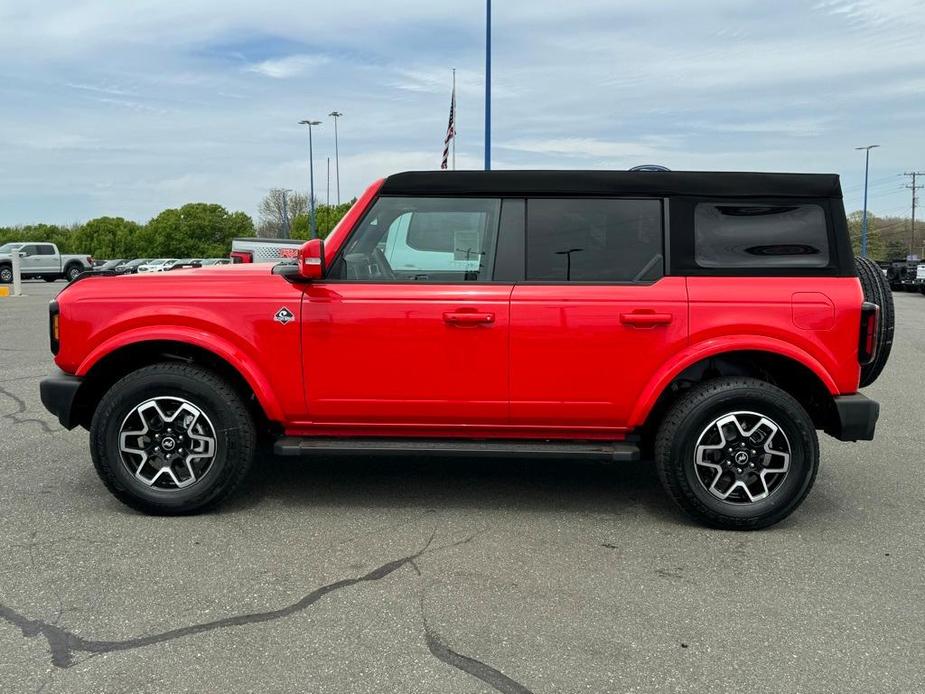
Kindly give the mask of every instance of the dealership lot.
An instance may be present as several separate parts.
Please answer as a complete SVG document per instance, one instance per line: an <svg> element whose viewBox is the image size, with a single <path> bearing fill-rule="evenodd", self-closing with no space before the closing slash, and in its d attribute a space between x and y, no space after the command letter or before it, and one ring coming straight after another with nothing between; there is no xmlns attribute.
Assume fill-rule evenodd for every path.
<svg viewBox="0 0 925 694"><path fill-rule="evenodd" d="M802 508L774 529L756 533L717 532L692 524L672 508L649 464L594 465L559 462L382 459L264 460L244 493L215 513L188 518L150 518L124 508L98 482L89 457L85 430L65 432L39 404L37 380L53 368L47 346L47 301L65 285L26 282L24 298L0 298L0 649L0 688L4 691L337 691L366 692L923 691L925 627L925 494L919 481L925 453L925 296L897 293L897 343L884 376L866 392L883 404L877 442L850 445L822 437L822 464L815 488Z"/></svg>

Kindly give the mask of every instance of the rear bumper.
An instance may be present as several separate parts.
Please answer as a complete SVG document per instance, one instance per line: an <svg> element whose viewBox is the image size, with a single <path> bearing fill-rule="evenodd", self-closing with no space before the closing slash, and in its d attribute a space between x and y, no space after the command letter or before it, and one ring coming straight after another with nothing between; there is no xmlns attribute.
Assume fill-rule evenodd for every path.
<svg viewBox="0 0 925 694"><path fill-rule="evenodd" d="M854 394L837 396L833 398L837 413L837 420L832 429L826 429L827 433L842 441L868 441L873 440L880 409L879 403L859 393Z"/></svg>
<svg viewBox="0 0 925 694"><path fill-rule="evenodd" d="M60 373L40 380L40 394L41 400L46 409L57 417L62 426L69 430L75 428L80 422L74 407L77 393L83 382L81 378L64 373Z"/></svg>

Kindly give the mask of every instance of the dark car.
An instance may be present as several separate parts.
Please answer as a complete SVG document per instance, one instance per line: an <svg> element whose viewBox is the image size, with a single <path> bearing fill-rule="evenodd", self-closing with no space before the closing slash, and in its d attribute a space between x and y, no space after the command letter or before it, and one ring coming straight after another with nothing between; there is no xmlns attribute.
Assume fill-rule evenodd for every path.
<svg viewBox="0 0 925 694"><path fill-rule="evenodd" d="M140 266L150 261L148 258L141 258L128 261L115 267L114 271L120 274L135 274Z"/></svg>

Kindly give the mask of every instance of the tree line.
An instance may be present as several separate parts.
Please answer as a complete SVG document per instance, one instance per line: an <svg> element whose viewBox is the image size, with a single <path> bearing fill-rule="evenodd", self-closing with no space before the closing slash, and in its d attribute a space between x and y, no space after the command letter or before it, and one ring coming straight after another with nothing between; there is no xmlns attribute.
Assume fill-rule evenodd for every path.
<svg viewBox="0 0 925 694"><path fill-rule="evenodd" d="M218 204L192 203L163 211L144 224L118 217L101 217L70 225L39 224L0 228L0 244L16 241L45 241L57 244L62 253L85 253L97 258L143 258L164 257L187 258L223 257L229 255L232 238L249 237L310 239L308 197L298 193L287 195L284 206L282 189L274 189L261 201L257 225L245 212L230 212ZM913 239L911 218L882 216L868 213L868 256L879 261L903 259L911 252L921 255L925 244L925 221L921 224ZM325 238L353 204L354 200L340 205L316 204L316 227L320 238ZM848 225L855 253L859 254L862 213L857 211L848 215Z"/></svg>
<svg viewBox="0 0 925 694"><path fill-rule="evenodd" d="M10 242L39 241L55 243L62 253L87 254L99 259L168 257L177 258L226 257L230 252L232 238L259 235L270 238L284 236L282 221L268 217L262 213L256 225L249 215L240 211L230 212L222 205L206 203L190 203L178 208L166 209L144 224L118 217L98 217L85 222L68 225L36 224L0 228L0 245ZM316 226L321 239L326 236L350 207L352 202L339 205L316 205ZM289 238L302 239L310 238L308 212L297 207L288 222Z"/></svg>

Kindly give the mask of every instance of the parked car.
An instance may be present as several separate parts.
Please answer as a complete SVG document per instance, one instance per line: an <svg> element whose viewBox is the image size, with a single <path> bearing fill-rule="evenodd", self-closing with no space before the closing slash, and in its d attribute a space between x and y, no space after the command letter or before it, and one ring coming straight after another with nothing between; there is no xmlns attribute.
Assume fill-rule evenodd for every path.
<svg viewBox="0 0 925 694"><path fill-rule="evenodd" d="M64 279L71 281L83 272L91 269L93 265L92 256L80 254L61 254L55 244L42 242L13 242L0 246L0 283L9 283L13 281L12 260L12 252L18 252L20 256L20 270L22 279L41 278L49 282Z"/></svg>
<svg viewBox="0 0 925 694"><path fill-rule="evenodd" d="M207 258L200 261L200 266L210 266L231 264L231 258Z"/></svg>
<svg viewBox="0 0 925 694"><path fill-rule="evenodd" d="M195 258L187 258L183 259L178 259L170 261L163 266L163 271L167 271L177 269L183 269L196 268L201 266L201 259Z"/></svg>
<svg viewBox="0 0 925 694"><path fill-rule="evenodd" d="M925 294L925 263L917 265L916 271L915 282L915 286L919 291L920 293Z"/></svg>
<svg viewBox="0 0 925 694"><path fill-rule="evenodd" d="M243 237L233 239L230 260L234 263L276 263L282 260L294 260L304 241L288 239L276 239Z"/></svg>
<svg viewBox="0 0 925 694"><path fill-rule="evenodd" d="M893 330L892 296L881 271L865 257L854 260L837 175L740 173L497 171L493 172L410 172L371 185L327 239L303 244L297 263L204 268L177 279L86 277L68 287L50 306L52 352L63 373L41 381L41 400L66 428L87 426L94 465L107 488L124 503L151 514L189 513L217 505L239 486L253 463L257 434L273 437L278 455L403 454L580 458L620 462L652 457L663 486L682 509L703 523L729 529L755 529L781 521L799 506L812 486L819 465L818 429L846 442L873 439L880 406L858 391L879 376L890 354Z"/></svg>
<svg viewBox="0 0 925 694"><path fill-rule="evenodd" d="M915 291L917 270L920 260L903 259L890 261L887 270L887 276L890 287L894 291Z"/></svg>
<svg viewBox="0 0 925 694"><path fill-rule="evenodd" d="M119 274L135 274L140 266L149 262L152 259L141 258L130 260L122 264L118 265L114 268L114 271Z"/></svg>
<svg viewBox="0 0 925 694"><path fill-rule="evenodd" d="M106 261L94 266L93 270L97 272L102 272L115 271L117 267L127 262L126 259L114 259Z"/></svg>
<svg viewBox="0 0 925 694"><path fill-rule="evenodd" d="M176 259L166 258L161 258L159 259L153 259L138 266L137 273L158 272L162 272L168 269L172 263L176 262Z"/></svg>

